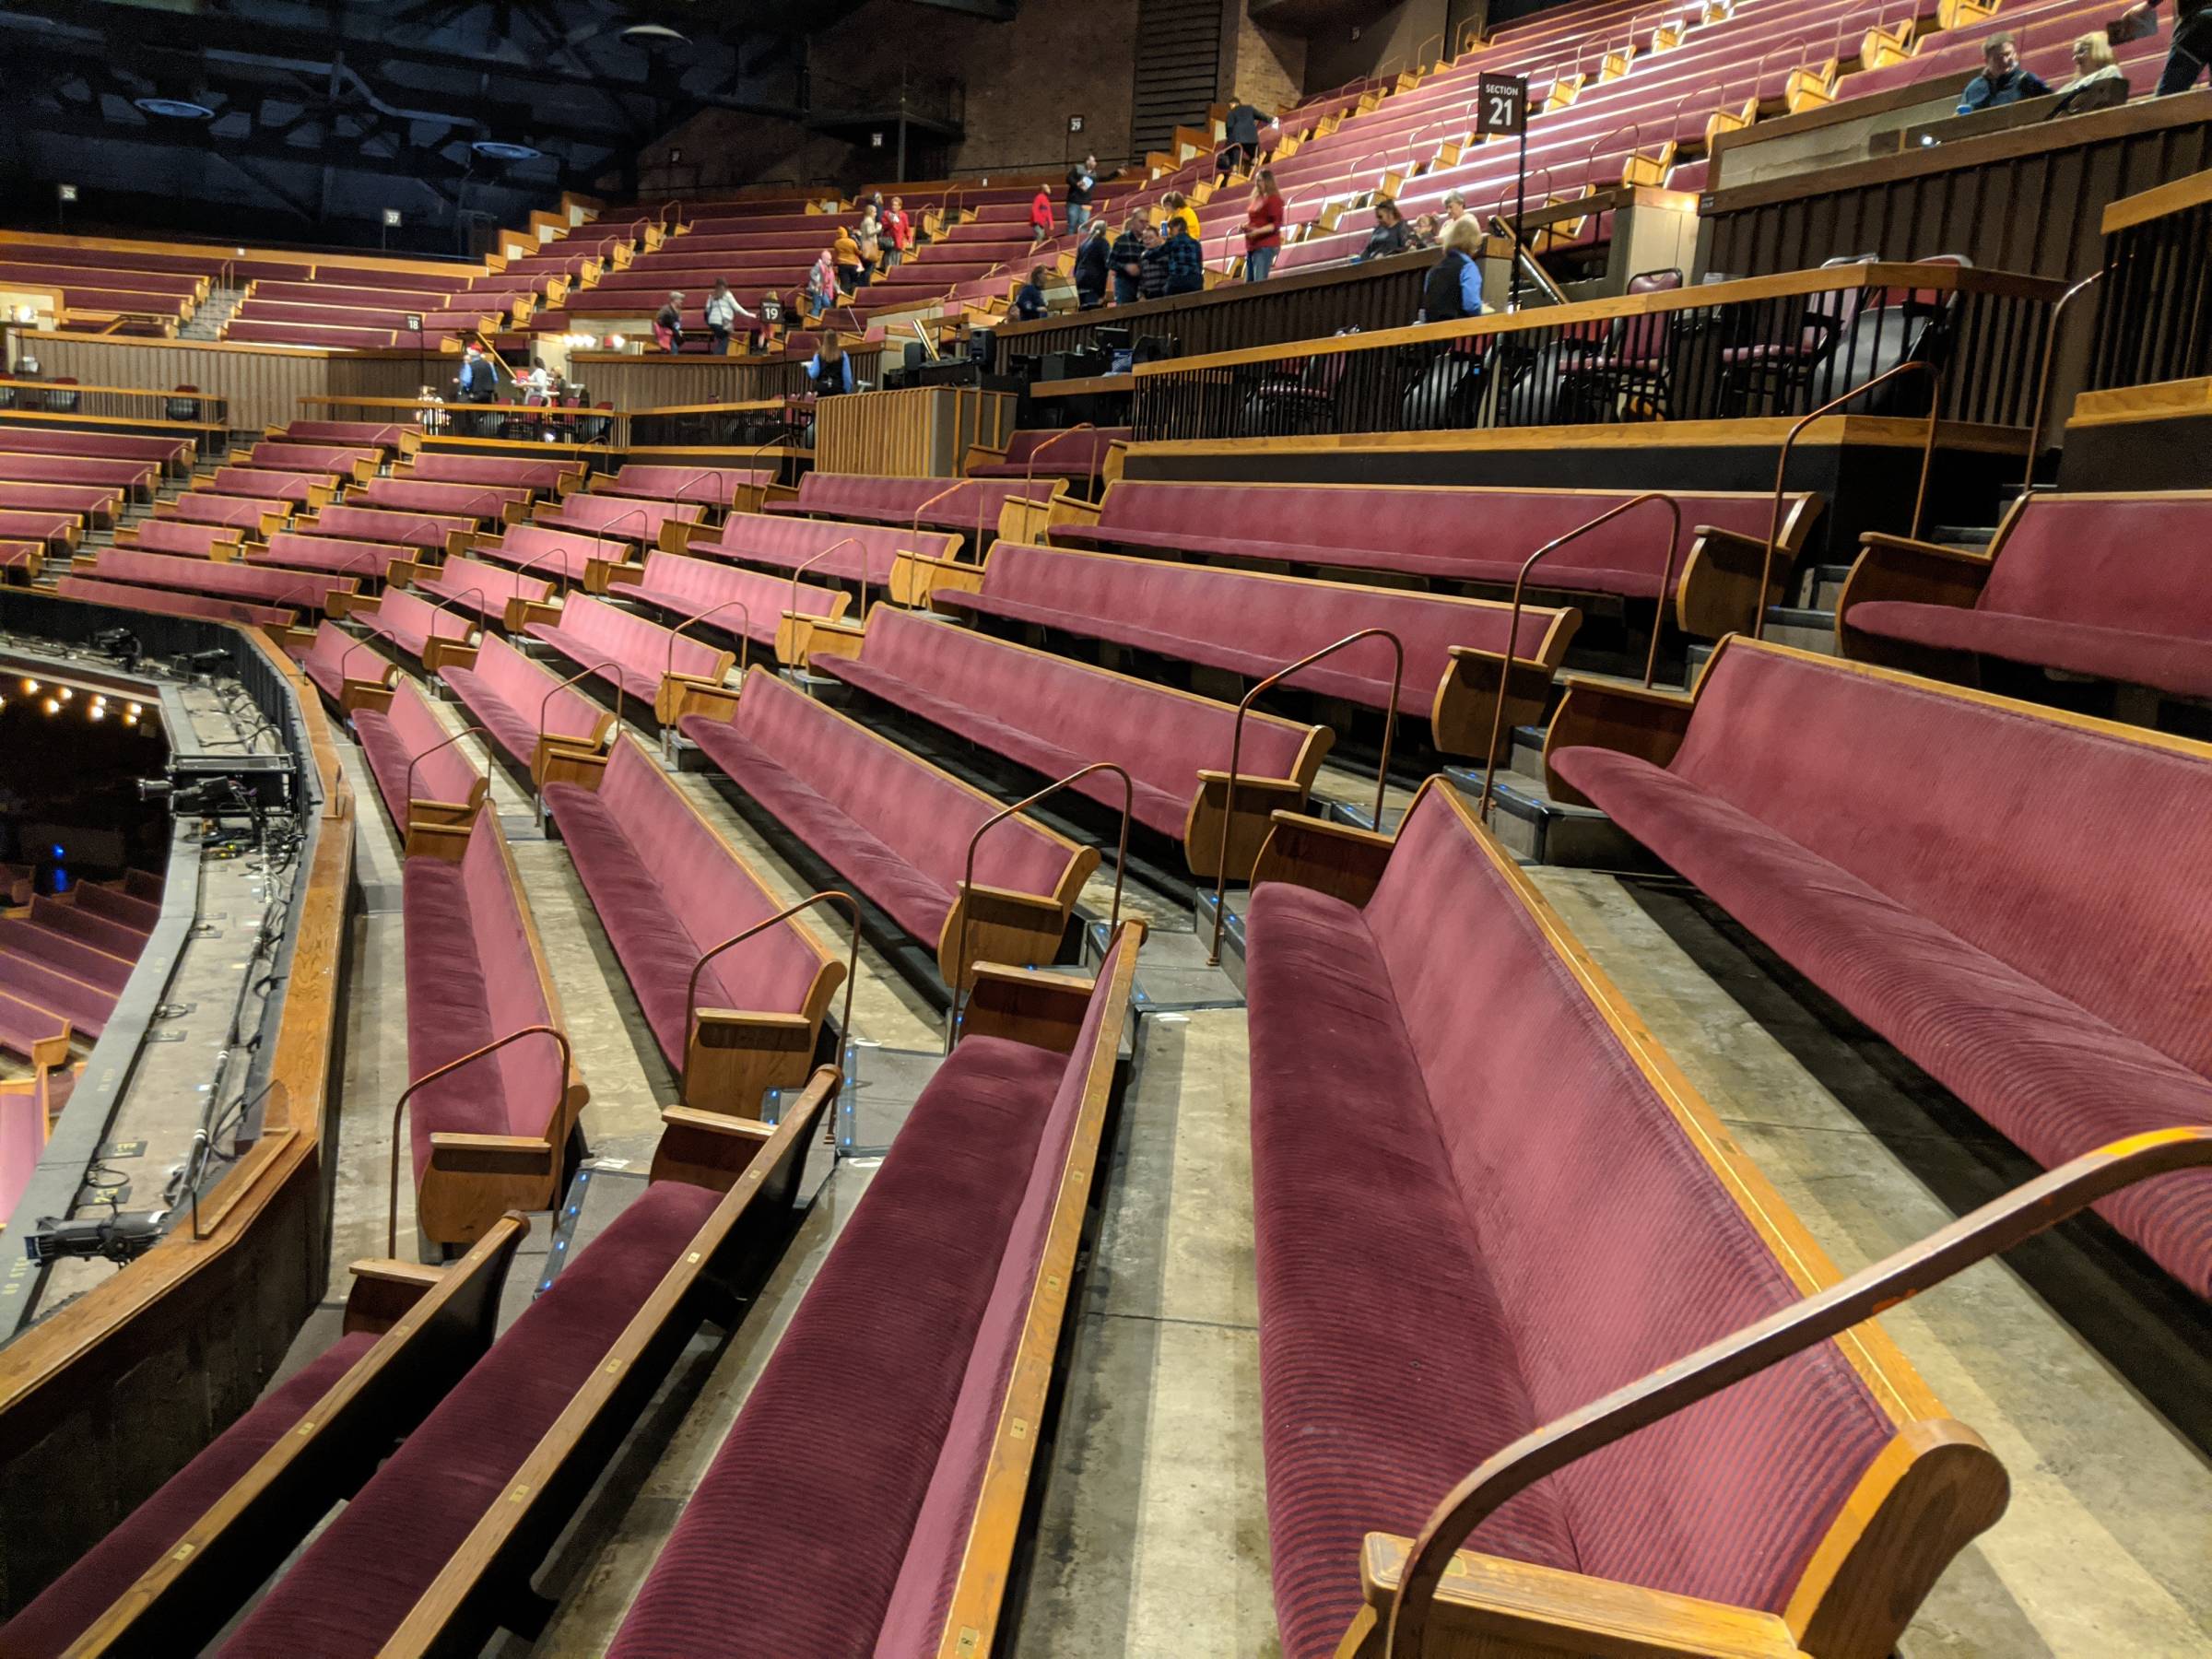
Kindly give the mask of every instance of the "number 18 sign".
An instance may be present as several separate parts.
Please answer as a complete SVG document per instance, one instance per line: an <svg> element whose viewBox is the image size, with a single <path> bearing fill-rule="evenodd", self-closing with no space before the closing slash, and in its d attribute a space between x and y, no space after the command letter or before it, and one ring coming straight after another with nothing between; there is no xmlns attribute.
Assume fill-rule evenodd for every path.
<svg viewBox="0 0 2212 1659"><path fill-rule="evenodd" d="M1527 80L1523 76L1484 73L1478 76L1476 131L1480 135L1519 135L1525 131L1527 113Z"/></svg>

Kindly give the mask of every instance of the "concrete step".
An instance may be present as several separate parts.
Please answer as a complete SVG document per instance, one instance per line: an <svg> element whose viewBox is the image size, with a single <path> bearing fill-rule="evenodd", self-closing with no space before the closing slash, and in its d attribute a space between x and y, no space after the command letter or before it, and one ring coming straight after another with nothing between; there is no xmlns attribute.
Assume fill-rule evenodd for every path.
<svg viewBox="0 0 2212 1659"><path fill-rule="evenodd" d="M1995 524L1977 525L1960 525L1938 524L1928 528L1921 539L1947 546L1970 547L1978 549L1985 548L1995 535Z"/></svg>
<svg viewBox="0 0 2212 1659"><path fill-rule="evenodd" d="M1603 812L1554 800L1539 776L1517 771L1500 771L1494 781L1489 829L1509 850L1528 862L1580 867L1652 868L1650 857ZM1445 776L1471 805L1480 800L1484 781L1480 769L1446 768Z"/></svg>
<svg viewBox="0 0 2212 1659"><path fill-rule="evenodd" d="M1771 642L1827 654L1835 654L1835 615L1833 610L1777 606L1769 606L1762 638Z"/></svg>
<svg viewBox="0 0 2212 1659"><path fill-rule="evenodd" d="M1848 565L1820 565L1813 568L1805 579L1803 599L1809 608L1833 613L1838 606L1842 588L1852 568Z"/></svg>

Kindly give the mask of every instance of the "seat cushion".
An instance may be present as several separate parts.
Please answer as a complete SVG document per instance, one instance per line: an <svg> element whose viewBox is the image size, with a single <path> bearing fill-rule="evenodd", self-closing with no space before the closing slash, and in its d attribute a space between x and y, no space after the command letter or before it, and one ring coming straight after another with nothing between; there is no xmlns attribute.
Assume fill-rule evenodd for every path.
<svg viewBox="0 0 2212 1659"><path fill-rule="evenodd" d="M1555 756L1558 773L1853 1013L2047 1168L2127 1135L2212 1122L2212 1083L1705 790L1633 756L1579 747ZM2098 1205L2098 1211L2200 1295L2212 1294L2212 1171L2190 1171L2141 1183Z"/></svg>
<svg viewBox="0 0 2212 1659"><path fill-rule="evenodd" d="M2087 675L2194 698L2212 698L2212 642L2148 630L2116 628L1958 606L1879 600L1853 606L1848 614L1849 626L1878 636L1925 646L1986 654L2013 662Z"/></svg>
<svg viewBox="0 0 2212 1659"><path fill-rule="evenodd" d="M1359 910L1306 889L1271 882L1252 897L1248 956L1253 1174L1265 1456L1272 1562L1285 1654L1296 1659L1332 1654L1361 1602L1358 1549L1368 1530L1417 1534L1438 1500L1484 1459L1536 1426L1500 1298L1476 1251L1420 1071L1382 959ZM1516 1497L1474 1535L1475 1547L1569 1571L1578 1565L1555 1481ZM1377 1271L1377 1264L1416 1262L1419 1272ZM1358 1134L1347 1133L1346 1111L1357 1101Z"/></svg>
<svg viewBox="0 0 2212 1659"><path fill-rule="evenodd" d="M55 1659L230 1488L295 1426L307 1412L379 1339L374 1332L350 1333L261 1399L0 1630L0 1649L15 1659Z"/></svg>
<svg viewBox="0 0 2212 1659"><path fill-rule="evenodd" d="M563 1270L295 1563L221 1651L227 1659L370 1659L399 1626L716 1207L720 1194L677 1181L650 1185Z"/></svg>
<svg viewBox="0 0 2212 1659"><path fill-rule="evenodd" d="M944 1443L1064 1064L1061 1055L984 1036L964 1041L925 1088L777 1347L608 1650L609 1659L707 1659L711 1655L806 1655L807 1659L869 1659Z"/></svg>
<svg viewBox="0 0 2212 1659"><path fill-rule="evenodd" d="M756 802L915 937L934 946L953 908L954 892L903 859L893 849L725 722L692 715L680 721L679 729Z"/></svg>
<svg viewBox="0 0 2212 1659"><path fill-rule="evenodd" d="M426 856L406 859L402 868L409 1078L415 1080L487 1043L494 1037L494 1023L461 865ZM504 1135L510 1131L500 1065L490 1056L427 1087L414 1097L407 1112L416 1176L418 1182L428 1162L432 1133Z"/></svg>
<svg viewBox="0 0 2212 1659"><path fill-rule="evenodd" d="M473 670L449 666L441 670L440 678L450 687L471 715L473 724L479 724L518 767L527 771L536 747L538 733L533 710L528 716L500 696L498 689Z"/></svg>
<svg viewBox="0 0 2212 1659"><path fill-rule="evenodd" d="M682 1067L686 1044L686 994L700 952L671 906L670 898L642 863L613 813L595 793L574 784L555 782L545 786L545 799L640 1002L656 1041L671 1066ZM701 980L705 997L713 995L713 981Z"/></svg>

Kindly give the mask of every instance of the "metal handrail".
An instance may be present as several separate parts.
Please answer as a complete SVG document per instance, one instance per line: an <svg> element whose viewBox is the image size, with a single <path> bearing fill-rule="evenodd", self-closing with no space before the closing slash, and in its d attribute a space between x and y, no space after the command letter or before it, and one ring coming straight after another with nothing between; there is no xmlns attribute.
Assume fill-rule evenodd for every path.
<svg viewBox="0 0 2212 1659"><path fill-rule="evenodd" d="M432 606L432 618L425 636L425 645L437 639L455 637L439 634L437 618L441 615L451 615L450 606L461 598L472 595L480 600L478 617L488 616L488 593L482 586L477 586L460 591L441 599ZM470 624L464 621L464 630L458 638L460 643L466 645L471 632L481 635L480 624Z"/></svg>
<svg viewBox="0 0 2212 1659"><path fill-rule="evenodd" d="M594 539L614 539L613 534L617 527L634 518L650 531L651 516L641 505L632 510L619 514L592 534ZM641 541L640 546L649 547L654 538L650 535Z"/></svg>
<svg viewBox="0 0 2212 1659"><path fill-rule="evenodd" d="M967 485L971 481L966 479L956 479L943 490L937 492L921 503L916 509L910 524L910 534L918 536L920 533L920 522L923 514L933 506ZM981 525L979 508L978 536L980 541Z"/></svg>
<svg viewBox="0 0 2212 1659"><path fill-rule="evenodd" d="M1439 49L1441 64L1441 53L1446 38L1445 31L1440 30L1423 39L1417 46L1413 54L1415 65L1424 66L1417 69L1417 73L1424 72L1424 68L1435 65L1424 65L1424 55L1432 41Z"/></svg>
<svg viewBox="0 0 2212 1659"><path fill-rule="evenodd" d="M845 545L853 545L859 548L860 614L865 627L866 612L868 579L866 547L857 536L846 535L809 557L794 568L790 579L789 613L795 618L799 613L800 576Z"/></svg>
<svg viewBox="0 0 2212 1659"><path fill-rule="evenodd" d="M1094 422L1083 421L1056 433L1032 450L1027 461L1024 482L1024 499L1033 499L1030 492L1033 488L1037 460L1047 451L1064 439L1084 430L1095 431L1099 429Z"/></svg>
<svg viewBox="0 0 2212 1659"><path fill-rule="evenodd" d="M2022 487L2024 495L2033 494L2034 477L2041 442L2041 432L2063 317L2071 301L2100 280L2105 272L2100 268L2073 285L2054 304L2041 358L2030 424L2028 458Z"/></svg>
<svg viewBox="0 0 2212 1659"><path fill-rule="evenodd" d="M1086 776L1109 771L1121 777L1124 789L1109 932L1110 940L1118 928L1134 803L1134 782L1127 770L1109 760L1089 763L996 812L975 830L969 841L962 882L958 896L961 919L956 940L945 1053L949 1054L957 1044L961 1022L961 982L968 978L966 947L971 903L976 851L984 834L999 823L1020 813L1037 802L1068 788Z"/></svg>
<svg viewBox="0 0 2212 1659"><path fill-rule="evenodd" d="M1425 1653L1434 1600L1456 1551L1486 1519L1518 1493L1577 1460L1869 1320L2140 1181L2182 1171L2212 1167L2212 1127L2177 1127L2125 1137L2091 1150L1959 1218L1924 1240L1527 1434L1489 1457L1433 1510L1406 1560L1387 1621L1382 1659L1420 1659Z"/></svg>
<svg viewBox="0 0 2212 1659"><path fill-rule="evenodd" d="M1626 133L1633 134L1635 140L1624 156L1624 171L1628 159L1634 157L1641 146L1641 123L1631 119L1599 135L1591 145L1585 154L1584 168L1586 184L1594 191L1596 187L1590 175L1599 150L1611 137Z"/></svg>
<svg viewBox="0 0 2212 1659"><path fill-rule="evenodd" d="M613 680L616 696L616 730L620 730L625 687L619 674L622 666L618 660L608 658L581 669L548 690L542 698L537 725L537 745L533 756L533 791L539 828L543 830L546 813L544 802L543 764L547 747L547 712L553 698L585 678L611 666L618 671Z"/></svg>
<svg viewBox="0 0 2212 1659"><path fill-rule="evenodd" d="M370 648L373 656L372 639L359 639L355 641L341 654L337 667L341 689L347 682L346 668L355 652ZM395 665L377 655L377 660L388 675ZM382 677L374 683L381 687L389 686L388 678Z"/></svg>
<svg viewBox="0 0 2212 1659"><path fill-rule="evenodd" d="M1807 49L1809 42L1804 37L1791 41L1771 46L1759 55L1751 82L1750 98L1755 106L1763 102L1760 92L1766 63L1778 52L1795 51L1801 53Z"/></svg>
<svg viewBox="0 0 2212 1659"><path fill-rule="evenodd" d="M1921 524L1940 413L1941 372L1935 365L1919 359L1897 364L1817 408L1796 421L1783 440L1778 459L1774 501L1762 564L1760 582L1751 632L1753 640L1762 639L1773 564L1779 542L1784 500L1784 483L1789 454L1798 437L1813 421L1839 408L1885 382L1909 372L1924 372L1930 377L1930 406L1922 468L1909 535L1917 536Z"/></svg>
<svg viewBox="0 0 2212 1659"><path fill-rule="evenodd" d="M473 735L482 736L487 735L484 727L470 725L410 758L406 778L403 800L407 803L410 813L413 800L412 784L417 767L428 757L458 742L464 737Z"/></svg>
<svg viewBox="0 0 2212 1659"><path fill-rule="evenodd" d="M852 1004L856 981L862 917L855 897L841 889L820 889L710 947L693 964L688 983L685 1006L683 1053L678 1075L678 1099L688 1103L688 1068L699 979L709 961L720 954L818 903L841 903L850 914L852 927L843 1004L839 1030L841 1045L853 1040Z"/></svg>
<svg viewBox="0 0 2212 1659"><path fill-rule="evenodd" d="M560 579L560 589L564 605L571 587L566 568L565 548L557 545L544 549L529 558L514 570L517 581L528 573L538 562L559 554L563 556L557 570Z"/></svg>
<svg viewBox="0 0 2212 1659"><path fill-rule="evenodd" d="M1658 648L1677 549L1681 539L1681 512L1676 497L1665 492L1646 490L1536 548L1523 563L1514 580L1509 631L1501 668L1478 807L1478 818L1487 824L1490 816L1499 748L1526 580L1532 568L1550 552L1648 500L1665 501L1672 516L1672 528L1666 548L1643 682L1647 690L1653 684Z"/></svg>
<svg viewBox="0 0 2212 1659"><path fill-rule="evenodd" d="M399 1095L394 1110L387 1235L387 1256L396 1256L396 1212L401 1156L400 1138L401 1123L409 1099L422 1088L524 1037L541 1034L551 1037L559 1048L561 1063L559 1077L559 1094L547 1122L557 1119L565 1102L569 1077L572 1068L572 1052L567 1036L554 1025L540 1023L521 1028L434 1068L407 1085Z"/></svg>
<svg viewBox="0 0 2212 1659"><path fill-rule="evenodd" d="M1232 747L1224 796L1213 932L1207 959L1208 966L1218 966L1225 923L1227 885L1234 823L1233 813L1243 720L1257 698L1270 688L1304 668L1371 636L1389 641L1395 656L1378 768L1373 828L1380 833L1382 828L1388 767L1403 677L1405 649L1400 636L1389 629L1371 626L1353 632L1272 673L1254 685L1239 702L1232 729Z"/></svg>
<svg viewBox="0 0 2212 1659"><path fill-rule="evenodd" d="M664 669L664 681L673 675L673 657L675 645L688 629L728 609L736 608L743 618L743 629L738 635L740 642L738 671L743 676L749 660L748 652L751 623L749 606L744 600L733 598L720 603L709 609L684 619L670 630Z"/></svg>

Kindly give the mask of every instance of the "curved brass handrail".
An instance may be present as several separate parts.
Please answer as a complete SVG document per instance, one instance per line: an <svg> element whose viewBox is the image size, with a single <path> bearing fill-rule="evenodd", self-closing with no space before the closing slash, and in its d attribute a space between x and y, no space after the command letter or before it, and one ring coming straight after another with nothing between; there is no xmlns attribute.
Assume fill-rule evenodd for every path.
<svg viewBox="0 0 2212 1659"><path fill-rule="evenodd" d="M1122 779L1124 789L1109 932L1110 940L1118 927L1134 802L1134 784L1129 771L1111 761L1097 761L1083 766L1015 803L1002 808L980 825L970 839L961 886L957 897L960 912L960 924L957 935L945 1052L949 1054L956 1046L962 1020L961 982L967 978L967 943L976 851L983 835L997 824L1018 814L1039 801L1068 788L1087 775L1111 771Z"/></svg>
<svg viewBox="0 0 2212 1659"><path fill-rule="evenodd" d="M841 889L823 889L811 894L732 936L724 939L700 955L692 967L687 987L683 1032L683 1054L678 1072L678 1100L688 1103L688 1063L696 1008L697 986L702 971L714 957L818 903L841 903L850 913L852 927L842 1012L839 1030L841 1045L853 1040L852 1004L856 981L862 915L855 897Z"/></svg>
<svg viewBox="0 0 2212 1659"><path fill-rule="evenodd" d="M801 575L845 545L853 545L860 548L859 577L862 624L865 624L868 581L866 547L857 536L846 535L808 558L794 568L790 579L789 612L794 618L799 613L798 599Z"/></svg>
<svg viewBox="0 0 2212 1659"><path fill-rule="evenodd" d="M1291 675L1364 639L1376 636L1390 641L1395 656L1378 769L1372 829L1382 833L1388 768L1403 676L1405 651L1401 638L1390 629L1371 627L1359 629L1260 679L1240 700L1232 730L1232 749L1225 789L1214 924L1207 960L1209 966L1218 966L1225 924L1227 883L1233 828L1233 809L1243 720L1258 696Z"/></svg>
<svg viewBox="0 0 2212 1659"><path fill-rule="evenodd" d="M750 613L748 605L744 600L733 598L720 603L707 610L684 619L670 630L664 668L664 681L673 675L673 657L675 645L688 629L722 612L734 608L739 611L743 619L743 629L738 635L740 642L738 671L742 677L749 660Z"/></svg>
<svg viewBox="0 0 2212 1659"><path fill-rule="evenodd" d="M1412 59L1417 66L1415 73L1424 73L1436 65L1425 61L1425 55L1431 42L1438 46L1440 56L1446 39L1445 31L1440 30L1423 40L1416 46Z"/></svg>
<svg viewBox="0 0 2212 1659"><path fill-rule="evenodd" d="M441 598L432 606L433 616L425 637L425 649L433 640L454 637L438 633L437 616L452 614L450 606L461 598L473 595L479 600L479 617L488 615L488 593L481 585L461 590L447 597ZM481 625L467 623L464 618L464 630L458 641L465 646L472 632L481 635Z"/></svg>
<svg viewBox="0 0 2212 1659"><path fill-rule="evenodd" d="M1525 1436L1491 1456L1436 1507L1408 1556L1389 1613L1383 1659L1422 1659L1435 1597L1455 1552L1486 1519L1512 1498L1562 1467L1885 1312L2144 1179L2212 1165L2212 1127L2177 1127L2120 1139L2081 1155L1847 1278L1652 1372Z"/></svg>
<svg viewBox="0 0 2212 1659"><path fill-rule="evenodd" d="M566 563L566 549L557 545L530 557L513 570L518 581L528 574L538 562L557 555L562 556L556 571L560 579L560 592L564 605L571 590Z"/></svg>
<svg viewBox="0 0 2212 1659"><path fill-rule="evenodd" d="M1645 490L1536 548L1522 564L1513 585L1508 639L1504 653L1485 767L1484 782L1478 803L1478 818L1487 825L1490 816L1499 748L1526 580L1532 568L1550 552L1644 502L1653 500L1665 501L1672 516L1672 527L1665 553L1644 678L1646 689L1653 683L1659 640L1664 627L1676 556L1681 538L1681 514L1678 501L1669 493Z"/></svg>
<svg viewBox="0 0 2212 1659"><path fill-rule="evenodd" d="M406 778L402 806L410 812L413 800L412 784L417 767L428 757L458 742L464 737L471 735L486 736L485 727L470 725L410 758Z"/></svg>
<svg viewBox="0 0 2212 1659"><path fill-rule="evenodd" d="M1094 422L1084 421L1062 430L1035 447L1028 458L1024 482L1024 499L1030 499L1034 481L1037 460L1047 451L1064 439L1084 430L1097 431L1098 428Z"/></svg>
<svg viewBox="0 0 2212 1659"><path fill-rule="evenodd" d="M375 682L379 687L389 686L388 676L396 666L374 653L372 639L357 639L341 654L337 667L341 689L347 682L346 667L356 651L370 650L385 673Z"/></svg>
<svg viewBox="0 0 2212 1659"><path fill-rule="evenodd" d="M624 524L634 518L649 531L648 536L641 539L640 547L651 551L651 545L654 538L650 533L651 516L641 505L633 510L618 514L597 531L592 533L594 539L616 539L613 534L617 526Z"/></svg>
<svg viewBox="0 0 2212 1659"><path fill-rule="evenodd" d="M552 700L563 690L574 687L579 681L610 667L618 670L613 681L616 696L616 732L620 730L625 688L620 674L622 665L618 659L608 658L581 669L546 692L541 701L537 725L537 745L533 756L532 775L534 801L540 831L544 827L546 814L542 774L547 747L547 712Z"/></svg>
<svg viewBox="0 0 2212 1659"><path fill-rule="evenodd" d="M1590 173L1599 151L1609 139L1626 133L1634 135L1634 140L1624 157L1624 172L1628 159L1634 157L1641 146L1641 122L1630 120L1599 135L1592 143L1585 154L1584 170L1585 179L1594 190L1597 187Z"/></svg>
<svg viewBox="0 0 2212 1659"><path fill-rule="evenodd" d="M2029 456L2022 484L2023 495L2033 494L2035 468L2041 450L2041 430L2064 314L2071 301L2100 280L2105 272L2100 268L2075 284L2054 303L2041 357L2030 430Z"/></svg>
<svg viewBox="0 0 2212 1659"><path fill-rule="evenodd" d="M1909 372L1925 372L1930 378L1929 411L1922 469L1909 534L1916 537L1920 530L1940 414L1941 372L1935 365L1919 359L1895 365L1808 413L1794 424L1783 441L1778 461L1773 507L1762 563L1760 582L1751 633L1753 640L1763 638L1769 593L1783 513L1785 477L1790 453L1798 437L1813 421L1839 408L1885 382Z"/></svg>
<svg viewBox="0 0 2212 1659"><path fill-rule="evenodd" d="M409 1083L400 1093L394 1110L387 1235L387 1256L396 1256L396 1208L402 1153L400 1142L401 1124L409 1100L422 1088L524 1037L542 1034L552 1038L559 1049L561 1061L558 1086L560 1090L547 1122L556 1121L564 1104L572 1062L572 1050L564 1033L553 1025L542 1023L523 1027L442 1065Z"/></svg>
<svg viewBox="0 0 2212 1659"><path fill-rule="evenodd" d="M1762 53L1757 63L1751 83L1749 98L1755 105L1763 104L1760 90L1766 64L1776 53L1794 51L1801 53L1808 48L1809 42L1803 37L1794 41L1771 46ZM1802 67L1803 64L1800 57L1797 66Z"/></svg>
<svg viewBox="0 0 2212 1659"><path fill-rule="evenodd" d="M937 492L921 503L916 509L910 525L910 534L919 536L920 532L920 519L930 508L971 482L966 479L956 479L944 489ZM978 533L980 542L980 512L979 508ZM978 549L979 557L982 550L980 546Z"/></svg>

